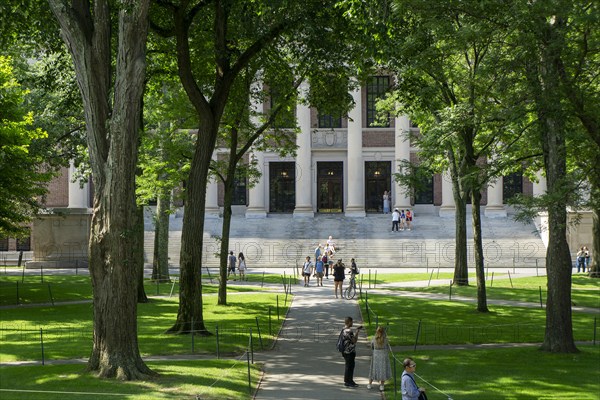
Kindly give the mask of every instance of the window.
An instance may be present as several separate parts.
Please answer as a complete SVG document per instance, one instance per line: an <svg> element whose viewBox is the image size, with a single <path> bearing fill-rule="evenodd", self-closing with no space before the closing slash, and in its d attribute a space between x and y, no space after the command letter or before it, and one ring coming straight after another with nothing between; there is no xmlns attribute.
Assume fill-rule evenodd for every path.
<svg viewBox="0 0 600 400"><path fill-rule="evenodd" d="M0 238L0 251L8 251L8 238Z"/></svg>
<svg viewBox="0 0 600 400"><path fill-rule="evenodd" d="M503 198L505 203L510 199L514 197L517 193L522 193L522 173L513 173L503 177Z"/></svg>
<svg viewBox="0 0 600 400"><path fill-rule="evenodd" d="M247 205L247 195L246 197L247 189L246 191L247 185L247 178L237 171L234 180L234 189L232 203L234 205Z"/></svg>
<svg viewBox="0 0 600 400"><path fill-rule="evenodd" d="M17 251L29 251L31 250L30 245L30 237L26 237L26 238L17 239L16 248Z"/></svg>
<svg viewBox="0 0 600 400"><path fill-rule="evenodd" d="M434 204L434 188L433 175L427 176L429 177L424 177L419 185L419 187L415 189L414 193L415 199L415 204Z"/></svg>
<svg viewBox="0 0 600 400"><path fill-rule="evenodd" d="M389 89L390 82L389 81L389 76L374 76L369 79L366 86L367 108L367 126L384 127L389 127L390 123L389 114L386 123L377 122L377 114L376 105L377 101L383 98Z"/></svg>
<svg viewBox="0 0 600 400"><path fill-rule="evenodd" d="M318 127L321 128L341 128L341 117L337 117L337 118L330 115L326 114L323 115L319 114L318 123Z"/></svg>

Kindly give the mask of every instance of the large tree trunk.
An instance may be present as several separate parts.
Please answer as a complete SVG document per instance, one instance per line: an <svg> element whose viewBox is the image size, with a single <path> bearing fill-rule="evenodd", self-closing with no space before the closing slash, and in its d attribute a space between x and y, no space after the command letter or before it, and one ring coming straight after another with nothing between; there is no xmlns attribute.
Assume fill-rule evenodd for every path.
<svg viewBox="0 0 600 400"><path fill-rule="evenodd" d="M217 127L209 123L214 120L208 115L201 122L191 166L190 173L186 190L187 200L185 207L181 242L180 263L180 288L178 313L176 322L166 333L188 333L192 332L203 335L210 335L204 324L203 314L202 281L201 282L206 193L209 167L217 135Z"/></svg>
<svg viewBox="0 0 600 400"><path fill-rule="evenodd" d="M233 197L233 181L235 173L235 165L234 163L233 173L230 177L228 172L225 184L223 222L220 255L220 280L218 296L218 305L227 305L227 284L228 262L228 251L230 239L230 229L232 214L231 206Z"/></svg>
<svg viewBox="0 0 600 400"><path fill-rule="evenodd" d="M545 335L542 349L547 351L565 353L578 351L573 339L571 304L571 276L572 270L570 252L566 236L567 224L567 199L569 192L568 188L566 160L567 156L565 133L566 129L560 99L559 77L558 68L561 53L556 51L561 39L557 33L562 22L558 18L554 25L549 25L544 21L542 25L544 30L540 33L540 64L536 71L539 76L529 82L534 82L539 123L541 129L544 163L546 172L548 193L553 199L548 205L549 241L547 251L548 294L547 298Z"/></svg>
<svg viewBox="0 0 600 400"><path fill-rule="evenodd" d="M153 258L152 280L160 282L170 282L168 249L169 241L169 222L170 198L171 200L170 190L166 189L162 189L157 198L157 203L155 221L155 232Z"/></svg>
<svg viewBox="0 0 600 400"><path fill-rule="evenodd" d="M600 278L600 210L597 205L599 203L595 203L595 205L592 210L592 238L591 259L591 263L590 267L589 272L590 277L596 278ZM592 195L600 195L600 188L592 187Z"/></svg>
<svg viewBox="0 0 600 400"><path fill-rule="evenodd" d="M482 237L481 220L481 208L480 204L481 198L481 192L477 190L472 190L472 217L473 231L474 253L474 258L476 271L477 289L477 310L480 312L488 312L486 292L484 263Z"/></svg>
<svg viewBox="0 0 600 400"><path fill-rule="evenodd" d="M88 362L88 369L95 371L102 377L116 377L122 379L144 379L153 374L140 357L137 338L137 298L140 242L136 233L135 177L140 126L145 67L145 52L148 21L148 0L137 0L122 1L119 16L116 59L112 57L112 22L111 2L100 0L92 2L67 2L60 0L49 0L49 4L61 27L61 34L71 53L84 106L88 144L95 192L89 247L89 266L93 290L94 329L92 353Z"/></svg>

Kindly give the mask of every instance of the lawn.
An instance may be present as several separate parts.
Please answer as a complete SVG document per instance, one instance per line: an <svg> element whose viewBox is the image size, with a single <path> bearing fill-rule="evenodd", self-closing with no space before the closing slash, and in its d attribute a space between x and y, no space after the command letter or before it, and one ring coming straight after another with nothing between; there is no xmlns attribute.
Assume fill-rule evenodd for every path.
<svg viewBox="0 0 600 400"><path fill-rule="evenodd" d="M11 276L0 276L0 306L10 305L33 304L84 300L92 300L92 289L90 277L86 275L39 275ZM148 279L144 280L146 294L150 296L169 295L178 296L179 290L179 284L176 275L172 282L159 283ZM244 286L245 283L233 281L228 282L228 292L257 291L256 284L263 284L262 275L253 275L249 277L249 282L254 282L256 286L249 288ZM204 293L218 293L218 281L215 276L203 275L204 282L203 289ZM276 284L283 290L281 275L264 277L264 283Z"/></svg>
<svg viewBox="0 0 600 400"><path fill-rule="evenodd" d="M246 349L250 342L250 330L252 330L252 345L256 348L268 347L279 330L286 312L285 294L257 292L255 293L228 293L228 306L216 306L217 298L215 294L205 294L203 300L203 312L205 326L212 336L188 335L168 335L163 333L175 322L178 308L178 297L159 297L138 306L138 336L142 355L184 354L197 353L216 355L217 351L221 354L238 354ZM23 360L42 360L42 343L44 359L88 358L92 343L92 303L55 306L43 306L32 308L14 308L2 310L0 325L0 362Z"/></svg>
<svg viewBox="0 0 600 400"><path fill-rule="evenodd" d="M509 278L508 274L504 274L500 276L495 276L493 282L490 275L486 283L486 293L488 299L509 300L535 303L540 304L540 288L542 295L542 305L546 302L546 291L547 279L545 276L541 277L529 277L515 278L514 276ZM600 279L592 279L582 275L576 275L572 277L572 287L571 294L573 305L584 307L600 308ZM417 287L399 287L391 288L391 290L399 290L432 293L450 294L450 284L443 286ZM477 294L476 280L472 279L469 286L452 286L452 295L476 298Z"/></svg>
<svg viewBox="0 0 600 400"><path fill-rule="evenodd" d="M4 400L19 400L23 399L34 400L96 399L116 398L134 400L163 399L196 399L196 395L205 400L222 399L245 399L249 398L247 357L242 356L234 360L207 360L152 362L147 362L148 366L160 375L149 381L121 381L97 378L93 375L84 371L85 366L81 364L7 367L0 367L0 397ZM259 366L255 364L250 367L251 379L251 390L254 391L260 375ZM49 393L53 391L70 393Z"/></svg>
<svg viewBox="0 0 600 400"><path fill-rule="evenodd" d="M558 399L598 400L600 396L600 346L579 346L580 352L575 354L554 354L543 352L534 347L495 349L473 348L461 350L422 350L412 351L407 354L394 354L398 361L396 367L398 383L402 372L402 360L406 357L412 357L417 363L416 373L428 382L456 400L523 400ZM439 392L417 377L417 385L426 388L429 400L448 400L447 396ZM388 398L393 398L393 381L387 385L386 394ZM399 392L397 398L401 397Z"/></svg>
<svg viewBox="0 0 600 400"><path fill-rule="evenodd" d="M429 345L499 343L533 343L542 341L545 328L545 310L538 308L499 306L490 306L490 313L478 313L474 304L455 301L434 301L427 299L410 298L391 295L382 295L368 294L369 315L367 315L365 302L360 302L364 319L371 322L370 332L375 326L376 322L388 326L388 332L392 345ZM574 336L576 341L590 341L594 338L595 315L575 312L572 317Z"/></svg>

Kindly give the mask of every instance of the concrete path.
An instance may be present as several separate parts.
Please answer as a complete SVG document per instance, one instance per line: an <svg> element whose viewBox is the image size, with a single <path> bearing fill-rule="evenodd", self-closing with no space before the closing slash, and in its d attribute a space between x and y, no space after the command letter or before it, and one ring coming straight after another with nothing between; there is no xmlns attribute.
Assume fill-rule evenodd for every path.
<svg viewBox="0 0 600 400"><path fill-rule="evenodd" d="M380 399L385 397L376 389L367 390L370 355L370 346L364 330L361 332L357 346L356 366L354 379L359 384L359 388L347 388L343 385L344 359L335 347L338 335L344 325L344 317L352 316L355 328L362 324L362 317L356 300L336 299L333 292L333 281L324 279L324 287L316 287L313 282L311 287L294 286L294 300L273 350L255 354L255 361L263 363L265 372L255 398L259 400L276 399L298 400L325 399Z"/></svg>

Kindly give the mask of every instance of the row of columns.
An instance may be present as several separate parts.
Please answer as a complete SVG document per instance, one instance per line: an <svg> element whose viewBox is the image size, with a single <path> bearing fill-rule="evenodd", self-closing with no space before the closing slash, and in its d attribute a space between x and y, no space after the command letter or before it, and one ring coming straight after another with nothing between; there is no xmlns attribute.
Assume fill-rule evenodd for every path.
<svg viewBox="0 0 600 400"><path fill-rule="evenodd" d="M352 92L355 107L349 113L347 133L347 203L345 209L345 215L353 217L362 217L366 216L364 192L365 185L362 134L362 95L360 88ZM310 108L307 104L298 103L296 111L300 132L297 136L296 143L298 147L296 159L296 187L302 189L295 191L295 202L294 217L314 217L313 203L312 150L311 117ZM395 142L393 166L393 173L400 172L401 161L410 161L410 141L407 134L410 129L409 117L401 116L395 119ZM263 218L267 215L265 198L266 186L266 171L262 170L262 177L249 191L249 200L246 214L246 218ZM506 217L507 212L503 202L503 185L502 176L488 186L488 200L485 212L486 217ZM442 175L442 203L439 210L440 216L454 216L455 206L450 175L447 173ZM212 179L207 186L206 211L207 218L219 216L217 182ZM391 208L405 209L411 207L409 193L394 181L392 196L394 203ZM260 168L267 166L263 152L256 152L252 154ZM542 178L539 183L534 183L534 194L545 192L545 183ZM308 86L305 82L300 88L300 96L305 97L308 91ZM255 102L252 106L257 113L262 112L263 104Z"/></svg>

